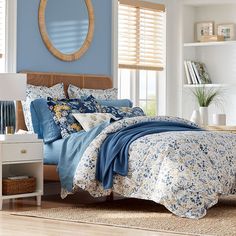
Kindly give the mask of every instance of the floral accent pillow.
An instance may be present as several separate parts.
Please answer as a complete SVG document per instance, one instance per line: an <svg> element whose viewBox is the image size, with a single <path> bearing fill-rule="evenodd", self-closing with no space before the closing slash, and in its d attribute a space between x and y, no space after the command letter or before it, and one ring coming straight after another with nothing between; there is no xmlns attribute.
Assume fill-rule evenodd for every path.
<svg viewBox="0 0 236 236"><path fill-rule="evenodd" d="M83 129L77 120L74 118L73 113L92 113L99 112L100 110L100 106L97 102L94 97L91 96L84 100L78 99L67 99L57 100L50 98L49 97L47 103L49 107L49 108L53 114L54 122L55 120L56 124L60 126L61 132L62 137L64 138L68 136L72 133L78 132L82 130Z"/></svg>
<svg viewBox="0 0 236 236"><path fill-rule="evenodd" d="M121 108L110 106L101 106L101 112L106 113L110 113L116 117L117 118L122 119L120 118L130 117L145 116L145 114L143 110L139 107L135 107L131 108L127 107L119 107Z"/></svg>
<svg viewBox="0 0 236 236"><path fill-rule="evenodd" d="M79 122L83 129L87 132L93 128L106 121L108 121L112 119L117 120L116 116L115 118L111 113L87 113L85 114L79 113L72 114L78 122Z"/></svg>
<svg viewBox="0 0 236 236"><path fill-rule="evenodd" d="M51 87L41 86L36 86L28 84L26 90L26 100L21 102L22 104L24 117L26 126L29 131L33 131L33 126L31 117L30 106L31 102L34 100L41 98L47 99L47 97L53 97L51 98L61 99L66 98L64 91L64 87L63 83L59 83L61 84L57 84Z"/></svg>
<svg viewBox="0 0 236 236"><path fill-rule="evenodd" d="M82 89L70 84L68 88L68 94L70 99L78 98L79 99L83 99L91 95L95 98L99 100L112 100L117 99L118 95L118 91L116 88L101 90L103 89Z"/></svg>

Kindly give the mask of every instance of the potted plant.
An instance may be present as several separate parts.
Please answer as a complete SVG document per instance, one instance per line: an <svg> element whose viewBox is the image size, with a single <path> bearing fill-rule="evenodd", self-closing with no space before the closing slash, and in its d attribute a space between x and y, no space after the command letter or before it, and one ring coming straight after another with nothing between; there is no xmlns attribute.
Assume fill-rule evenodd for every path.
<svg viewBox="0 0 236 236"><path fill-rule="evenodd" d="M199 106L199 110L201 118L202 124L204 126L206 126L208 123L208 106L214 103L219 102L220 96L220 91L219 89L211 88L206 88L204 85L196 88L192 91L196 98Z"/></svg>

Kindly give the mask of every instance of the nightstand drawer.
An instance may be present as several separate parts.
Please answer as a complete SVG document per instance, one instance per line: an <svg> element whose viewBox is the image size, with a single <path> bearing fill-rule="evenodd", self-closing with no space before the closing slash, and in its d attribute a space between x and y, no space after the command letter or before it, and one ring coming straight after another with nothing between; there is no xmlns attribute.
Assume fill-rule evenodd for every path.
<svg viewBox="0 0 236 236"><path fill-rule="evenodd" d="M2 154L3 162L6 161L10 162L19 161L30 161L42 159L43 153L42 143L16 143L14 144L3 144L2 147Z"/></svg>

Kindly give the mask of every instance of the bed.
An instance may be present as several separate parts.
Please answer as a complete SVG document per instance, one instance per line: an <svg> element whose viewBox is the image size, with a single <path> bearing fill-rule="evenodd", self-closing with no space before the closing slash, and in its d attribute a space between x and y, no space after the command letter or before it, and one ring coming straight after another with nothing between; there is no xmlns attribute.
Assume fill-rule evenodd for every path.
<svg viewBox="0 0 236 236"><path fill-rule="evenodd" d="M107 89L112 88L112 81L110 77L106 76L87 75L77 74L68 74L49 72L41 72L21 71L27 74L27 83L38 86L39 85L50 87L56 84L63 82L65 88L65 92L67 95L67 89L69 84L75 85L81 88L102 89ZM57 170L56 171L57 165L44 165L44 181L59 181ZM21 102L17 102L17 106L16 110L17 116L16 125L17 129L27 130L24 119Z"/></svg>
<svg viewBox="0 0 236 236"><path fill-rule="evenodd" d="M71 135L63 140L63 152L61 164L58 166L62 188L62 197L75 192L79 188L86 190L94 197L107 196L113 192L129 197L152 200L163 205L177 216L197 219L203 217L209 208L216 204L220 195L234 194L236 190L236 135L204 131L195 124L183 119L174 117L159 117L137 116L129 118L120 119L111 123L105 123L92 130L90 134L79 140L80 132ZM106 89L113 87L110 77L98 76L68 75L52 73L35 73L29 72L27 77L30 84L50 86L59 82L63 82L66 88L71 83L82 88ZM55 165L44 165L44 175L46 180L58 180L58 176ZM18 108L18 128L25 128L20 104ZM73 148L87 142L88 137L89 143L83 151L72 152ZM71 171L73 160L79 160L73 167L75 171ZM62 173L63 168L66 174Z"/></svg>

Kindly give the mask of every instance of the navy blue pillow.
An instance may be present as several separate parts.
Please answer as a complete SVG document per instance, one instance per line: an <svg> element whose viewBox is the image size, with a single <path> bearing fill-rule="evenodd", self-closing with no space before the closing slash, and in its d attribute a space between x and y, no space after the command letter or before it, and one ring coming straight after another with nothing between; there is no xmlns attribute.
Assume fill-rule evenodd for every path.
<svg viewBox="0 0 236 236"><path fill-rule="evenodd" d="M53 118L53 115L49 109L47 104L47 100L40 98L42 99L37 99L31 102L30 108L34 132L37 133L39 138L44 140L44 143L50 143L54 141L62 138L61 136L61 132L60 128L55 122Z"/></svg>
<svg viewBox="0 0 236 236"><path fill-rule="evenodd" d="M114 100L97 100L98 103L104 106L122 107L128 107L132 108L133 104L131 100L127 99L118 99Z"/></svg>
<svg viewBox="0 0 236 236"><path fill-rule="evenodd" d="M92 95L83 100L79 99L61 99L61 100L49 98L47 99L47 103L49 108L53 115L53 118L57 125L59 125L61 130L61 134L64 139L66 137L73 133L78 132L82 130L82 127L76 119L74 118L73 113L93 113L100 112L100 106L101 106Z"/></svg>
<svg viewBox="0 0 236 236"><path fill-rule="evenodd" d="M139 107L135 107L131 108L127 107L119 107L121 108L110 106L101 106L101 112L104 113L110 113L117 118L121 119L126 117L130 117L145 116L145 114L143 110Z"/></svg>

